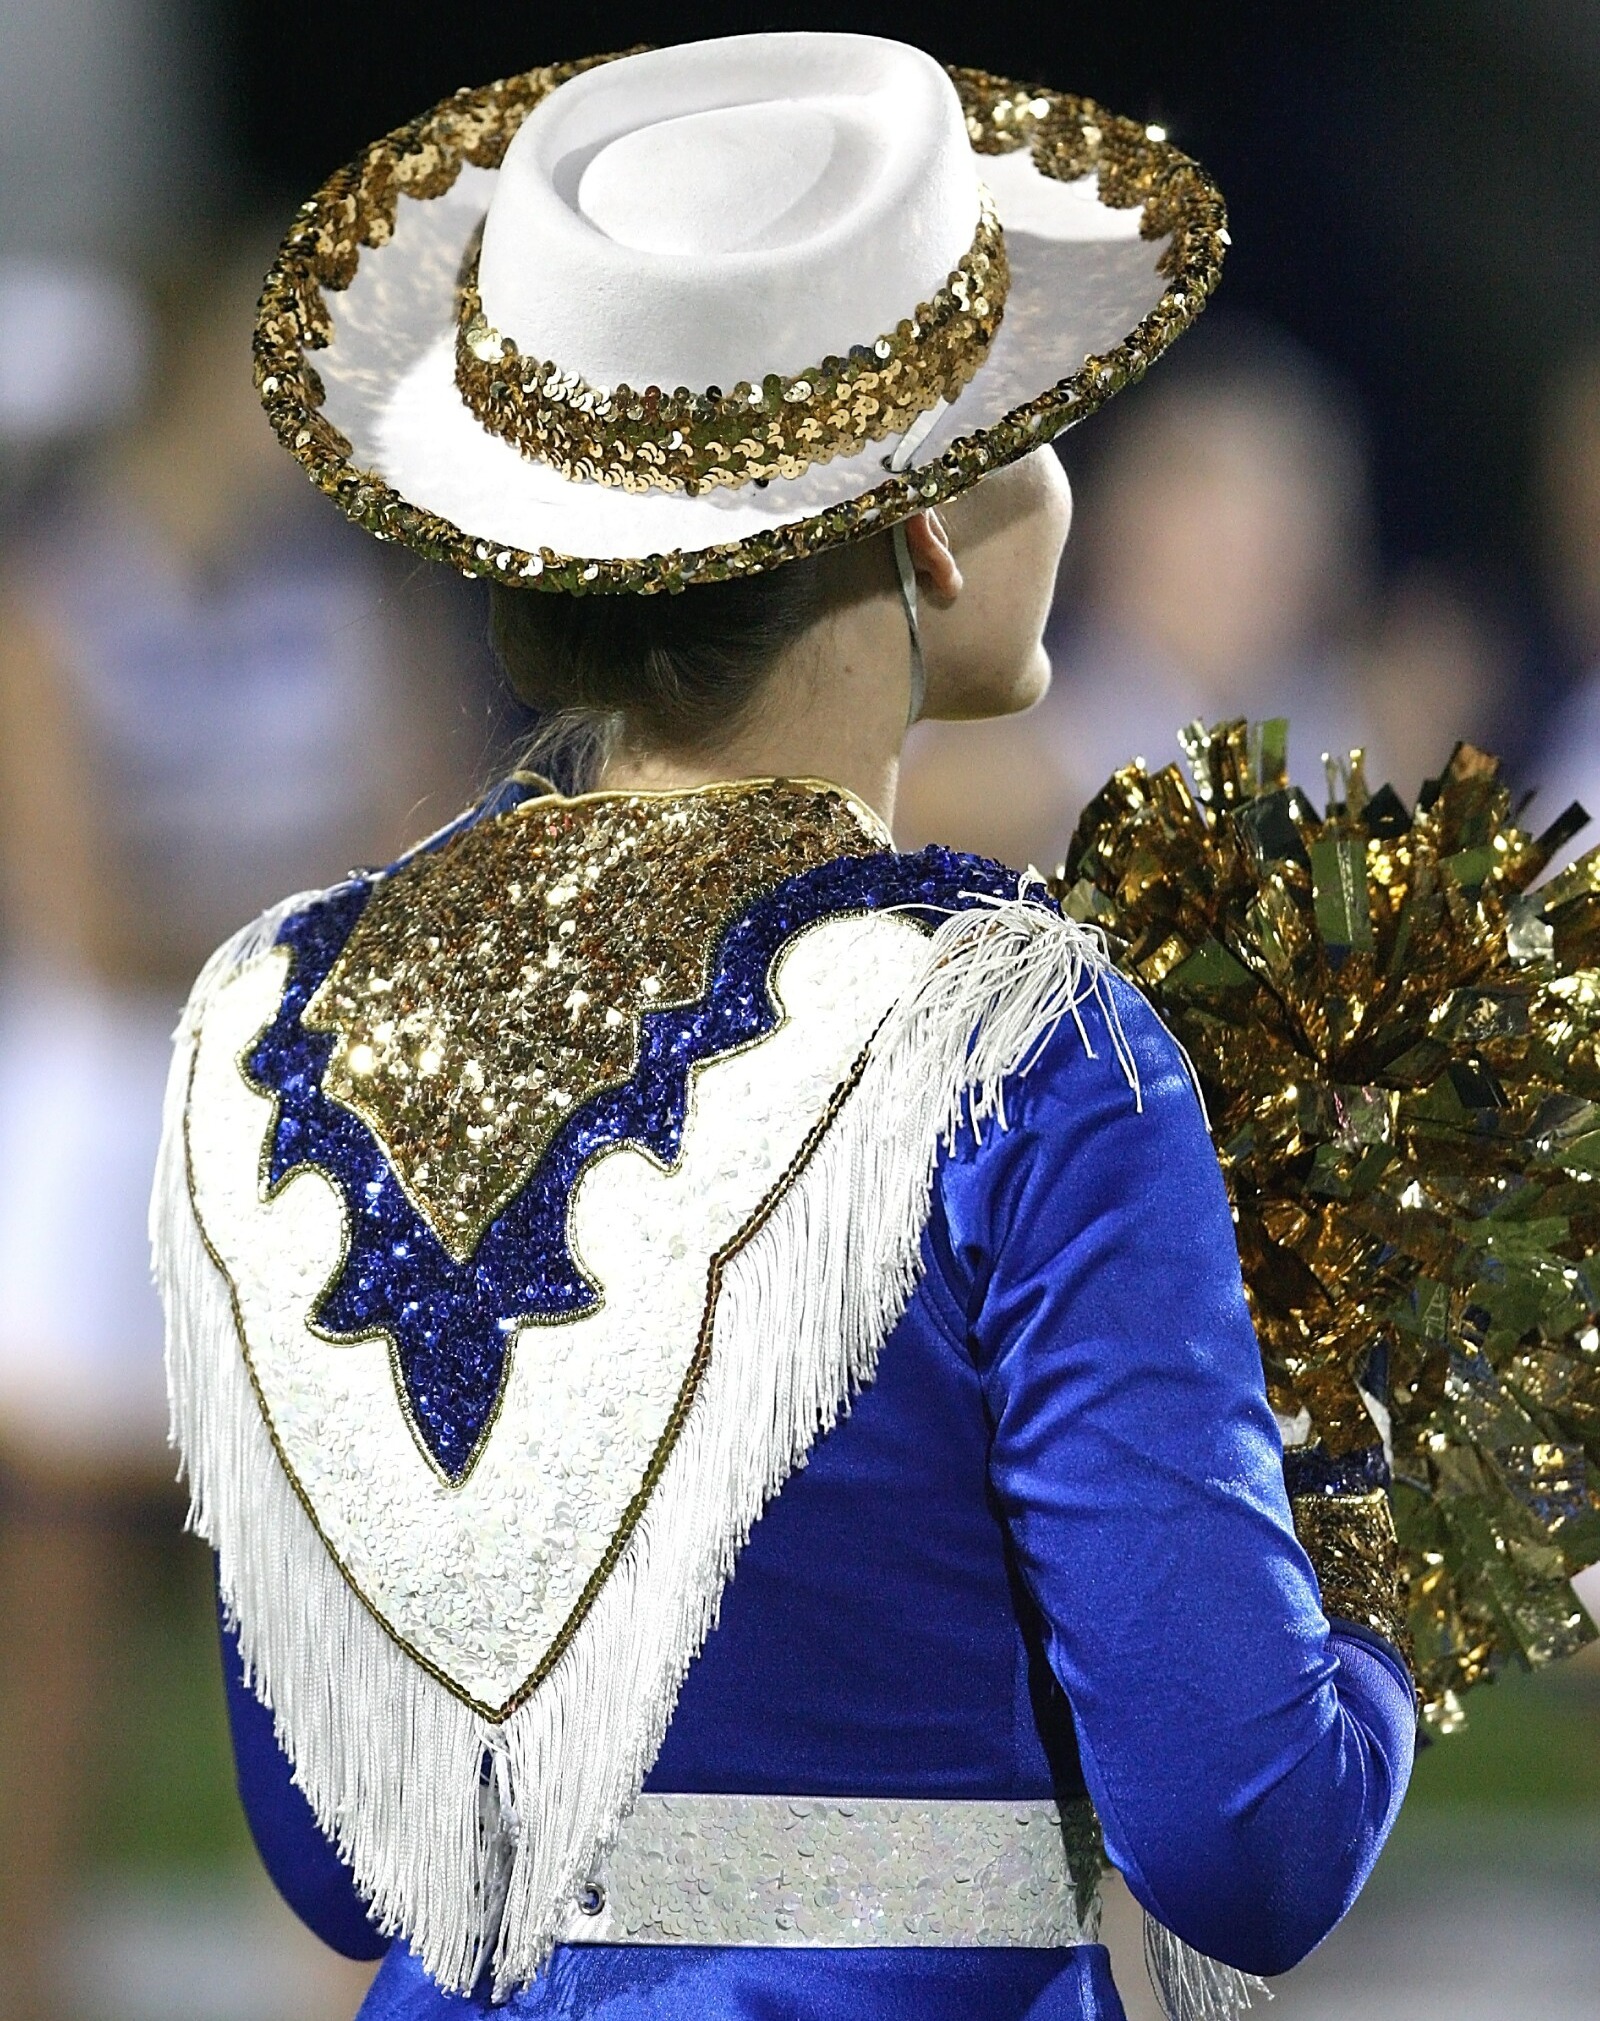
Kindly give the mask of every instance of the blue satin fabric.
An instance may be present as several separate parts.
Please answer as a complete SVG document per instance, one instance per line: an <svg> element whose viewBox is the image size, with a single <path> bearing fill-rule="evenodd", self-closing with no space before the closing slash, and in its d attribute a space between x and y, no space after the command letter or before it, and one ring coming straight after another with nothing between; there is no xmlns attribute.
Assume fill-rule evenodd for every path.
<svg viewBox="0 0 1600 2021"><path fill-rule="evenodd" d="M718 1626L691 1671L649 1786L661 1790L993 1796L1091 1793L1115 1861L1143 1903L1193 1945L1251 1971L1283 1971L1326 1935L1355 1897L1392 1824L1410 1769L1414 1701L1402 1661L1384 1642L1324 1621L1312 1572L1295 1539L1219 1170L1180 1053L1140 997L1118 984L1115 996L1140 1069L1142 1108L1125 1085L1099 1008L1057 1032L1016 1087L1007 1130L966 1137L940 1164L920 1288L883 1353L878 1379L767 1510L740 1559ZM770 2017L1118 2017L1102 1953L685 1951L569 1949L508 2010L515 2015ZM297 1842L310 1870L327 1857L264 1725L236 1715L242 1789L267 1863L295 1901ZM381 1968L362 2021L474 2012L484 2001L446 1999L398 1945ZM343 1949L358 1905L348 1890L306 1918Z"/></svg>
<svg viewBox="0 0 1600 2021"><path fill-rule="evenodd" d="M584 2021L812 2021L1116 2021L1125 2021L1103 1946L1071 1950L861 1950L848 1952L727 1950L693 1947L598 1947L558 1950L537 1991L496 2009L483 1993L469 1999L445 1999L421 1974L414 1959L397 1951L380 1970L358 2021L445 2021L479 2015L584 2017Z"/></svg>

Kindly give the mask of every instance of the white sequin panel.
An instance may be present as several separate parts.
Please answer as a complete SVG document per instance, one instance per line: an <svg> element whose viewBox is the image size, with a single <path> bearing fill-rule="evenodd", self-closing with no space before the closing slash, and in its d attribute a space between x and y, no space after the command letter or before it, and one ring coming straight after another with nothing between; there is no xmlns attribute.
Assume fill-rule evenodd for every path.
<svg viewBox="0 0 1600 2021"><path fill-rule="evenodd" d="M574 1196L575 1250L603 1293L600 1309L573 1321L524 1327L517 1337L502 1407L475 1467L461 1486L448 1486L420 1452L401 1411L386 1341L331 1345L308 1329L308 1314L341 1259L343 1218L338 1190L320 1173L302 1168L266 1203L258 1178L273 1106L244 1079L238 1060L278 1008L286 958L275 953L244 970L218 993L198 1048L189 1130L195 1200L207 1239L231 1277L257 1382L279 1446L347 1576L393 1633L472 1700L499 1707L531 1676L598 1566L662 1434L700 1333L711 1256L734 1236L781 1177L889 1005L909 982L928 942L906 919L880 915L829 921L803 934L780 958L773 985L787 1017L766 1040L699 1070L679 1164L670 1172L633 1146L609 1152L589 1167Z"/></svg>
<svg viewBox="0 0 1600 2021"><path fill-rule="evenodd" d="M1053 1801L648 1794L641 1797L562 1929L560 1941L800 1948L995 1946L1054 1949L1097 1940L1099 1864L1087 1804L1068 1806L1073 1829Z"/></svg>

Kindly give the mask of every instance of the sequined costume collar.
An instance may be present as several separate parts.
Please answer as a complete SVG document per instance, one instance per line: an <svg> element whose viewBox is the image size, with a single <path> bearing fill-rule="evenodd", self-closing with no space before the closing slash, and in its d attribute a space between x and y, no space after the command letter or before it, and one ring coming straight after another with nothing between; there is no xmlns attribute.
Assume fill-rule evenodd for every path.
<svg viewBox="0 0 1600 2021"><path fill-rule="evenodd" d="M293 963L277 1015L246 1058L248 1077L278 1104L263 1175L271 1193L308 1165L334 1178L345 1202L346 1254L315 1305L315 1325L330 1340L392 1339L397 1383L419 1445L448 1481L465 1478L494 1422L510 1338L523 1323L561 1321L593 1308L599 1294L570 1239L569 1206L583 1170L607 1147L634 1142L669 1168L678 1156L697 1064L754 1043L779 1022L768 979L775 958L797 933L830 916L891 903L947 908L965 891L1010 888L1010 874L940 850L897 859L876 816L842 789L812 781L763 780L662 793L601 793L569 799L519 780L379 879L354 881L286 922L279 936Z"/></svg>
<svg viewBox="0 0 1600 2021"><path fill-rule="evenodd" d="M880 823L849 795L814 782L760 781L673 792L532 797L400 866L375 892L305 1014L307 1028L333 1036L323 1088L369 1125L413 1202L456 1262L468 1260L496 1215L527 1182L569 1112L630 1078L638 1061L640 1017L690 1004L705 993L713 949L734 918L781 881L836 857L862 855L886 841Z"/></svg>

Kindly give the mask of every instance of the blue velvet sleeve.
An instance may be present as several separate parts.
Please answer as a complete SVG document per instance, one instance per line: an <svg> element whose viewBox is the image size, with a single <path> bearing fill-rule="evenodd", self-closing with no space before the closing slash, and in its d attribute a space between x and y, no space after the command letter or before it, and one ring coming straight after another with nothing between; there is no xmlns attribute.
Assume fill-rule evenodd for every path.
<svg viewBox="0 0 1600 2021"><path fill-rule="evenodd" d="M992 1421L991 1477L1025 1578L1044 1619L1049 1657L1074 1709L1085 1775L1116 1863L1145 1907L1197 1949L1249 1971L1281 1973L1324 1938L1351 1904L1391 1829L1409 1774L1414 1736L1413 1692L1401 1657L1376 1636L1331 1629L1291 1522L1278 1439L1243 1293L1228 1200L1183 1056L1140 996L1119 984L1114 993L1143 1084L1141 1110L1117 1067L1101 1010L1085 1014L1093 1058L1068 1022L1021 1080L1009 1130L962 1143L943 1165L932 1250L966 1318Z"/></svg>
<svg viewBox="0 0 1600 2021"><path fill-rule="evenodd" d="M307 1798L292 1781L289 1762L275 1740L272 1716L245 1682L237 1640L224 1621L221 1625L222 1658L239 1793L253 1838L268 1873L290 1908L326 1944L349 1958L370 1960L383 1956L391 1941L373 1928L350 1869L319 1829Z"/></svg>

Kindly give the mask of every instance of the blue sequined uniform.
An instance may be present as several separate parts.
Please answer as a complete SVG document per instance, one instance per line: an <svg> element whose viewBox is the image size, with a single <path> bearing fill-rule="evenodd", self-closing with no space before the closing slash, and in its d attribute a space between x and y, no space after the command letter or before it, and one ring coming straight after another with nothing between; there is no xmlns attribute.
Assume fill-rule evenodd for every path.
<svg viewBox="0 0 1600 2021"><path fill-rule="evenodd" d="M1007 1129L964 1138L940 1162L919 1290L883 1352L877 1381L769 1507L739 1561L717 1628L691 1671L648 1787L655 1790L973 1797L1093 1796L1111 1856L1141 1901L1198 1949L1252 1971L1282 1972L1324 1937L1352 1902L1392 1825L1409 1773L1414 1728L1412 1687L1398 1652L1371 1632L1324 1619L1312 1570L1296 1541L1219 1171L1181 1056L1143 1000L1119 984L1116 995L1140 1074L1142 1110L1119 1070L1100 1006L1085 1006L1085 1039L1066 1023L1015 1084ZM957 2021L1112 2021L1122 2013L1102 1948L1068 1950L565 1948L506 2012L677 2021ZM240 1786L262 1856L291 1904L328 1942L357 1957L382 1953L348 1877L317 1828L228 1652ZM489 2010L488 1995L446 1997L399 1944L384 1959L361 2021L418 2021Z"/></svg>

